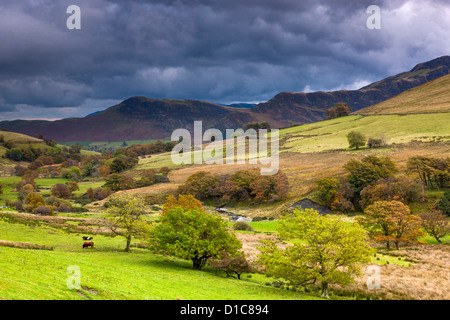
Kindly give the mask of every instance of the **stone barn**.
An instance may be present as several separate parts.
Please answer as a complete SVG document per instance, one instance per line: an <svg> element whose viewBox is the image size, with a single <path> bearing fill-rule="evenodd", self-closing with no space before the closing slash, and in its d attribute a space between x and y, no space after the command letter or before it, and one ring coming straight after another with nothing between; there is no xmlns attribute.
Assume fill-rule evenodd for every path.
<svg viewBox="0 0 450 320"><path fill-rule="evenodd" d="M300 207L303 209L313 209L319 212L320 215L332 214L332 210L328 207L319 204L307 198L298 201L294 203L291 207L293 209Z"/></svg>

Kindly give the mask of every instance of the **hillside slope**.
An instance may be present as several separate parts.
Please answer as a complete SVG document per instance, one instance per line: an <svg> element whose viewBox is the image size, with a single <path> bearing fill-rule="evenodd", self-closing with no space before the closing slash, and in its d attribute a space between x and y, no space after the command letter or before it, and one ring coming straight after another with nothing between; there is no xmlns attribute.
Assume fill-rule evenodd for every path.
<svg viewBox="0 0 450 320"><path fill-rule="evenodd" d="M2 137L4 141L14 141L16 147L21 147L32 146L36 148L49 148L44 142L43 140L23 134L14 132L4 131L0 131L0 137ZM4 157L5 154L8 149L0 143L0 174L4 174L8 169L13 167L19 163L8 159Z"/></svg>
<svg viewBox="0 0 450 320"><path fill-rule="evenodd" d="M419 64L408 72L404 72L387 78L364 87L358 90L345 90L329 92L296 93L288 92L284 92L279 94L267 102L258 105L253 108L252 112L261 114L271 119L270 124L277 127L287 127L294 123L303 124L318 121L324 119L324 111L332 107L339 102L345 102L355 111L371 106L396 96L405 91L450 73L450 56L445 56L423 63Z"/></svg>
<svg viewBox="0 0 450 320"><path fill-rule="evenodd" d="M450 141L450 113L429 113L427 114L383 115L364 116L360 115L355 115L303 125L281 130L280 133L280 138L282 142L280 146L280 152L319 152L340 149L349 150L348 145L347 134L353 130L361 132L367 138L371 137L378 138L382 136L386 138L389 144L396 144L407 143L415 140L427 142L432 141Z"/></svg>
<svg viewBox="0 0 450 320"><path fill-rule="evenodd" d="M444 112L450 112L450 75L446 75L406 91L390 99L369 107L354 112L354 114L368 115L385 114L402 114L421 113Z"/></svg>
<svg viewBox="0 0 450 320"><path fill-rule="evenodd" d="M43 134L45 138L50 138L59 142L76 141L117 141L151 139L170 139L171 132L178 128L192 129L195 120L202 120L204 128L212 127L219 128L229 125L243 125L255 119L248 115L248 109L237 109L207 102L192 100L179 100L151 99L143 97L132 97L105 110L83 118L70 118L53 121L47 121L37 120L33 121L19 120L0 122L0 128L32 135L37 134ZM221 120L231 113L236 116L231 121Z"/></svg>

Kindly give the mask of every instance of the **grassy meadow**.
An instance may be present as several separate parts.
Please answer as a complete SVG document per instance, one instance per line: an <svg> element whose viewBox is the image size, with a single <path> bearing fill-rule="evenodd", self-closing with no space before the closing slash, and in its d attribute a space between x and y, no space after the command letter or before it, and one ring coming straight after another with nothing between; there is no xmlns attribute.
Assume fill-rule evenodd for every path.
<svg viewBox="0 0 450 320"><path fill-rule="evenodd" d="M283 142L281 143L280 152L298 152L305 153L336 150L348 150L347 134L352 131L358 131L365 135L367 138L372 137L377 138L383 135L387 138L389 144L398 144L407 143L413 141L450 141L450 113L431 113L429 114L387 115L365 116L355 115L288 128L280 131L280 136Z"/></svg>
<svg viewBox="0 0 450 320"><path fill-rule="evenodd" d="M133 300L151 299L240 300L307 300L320 299L320 293L274 286L275 280L257 272L244 274L241 280L225 277L209 266L203 271L192 270L192 262L151 253L140 240L134 240L131 252L124 252L125 239L96 232L96 225L85 224L103 216L102 207L106 199L85 205L89 212L75 213L57 213L53 220L61 219L61 224L48 221L26 224L22 221L0 220L0 299L24 300L52 299ZM393 114L365 115L360 114L293 127L280 130L280 168L289 178L290 191L285 201L256 205L240 204L227 208L237 215L272 219L248 222L255 231L233 231L243 245L243 250L250 261L255 261L261 240L272 239L279 240L277 234L278 219L281 211L311 193L318 178L342 176L345 172L342 167L348 160L369 155L385 155L390 157L404 175L407 158L413 156L450 157L449 139L450 135L450 113L429 113L400 115ZM382 287L376 291L367 290L367 274L363 274L347 287L332 286L331 299L353 299L370 298L393 299L450 299L449 293L441 288L450 286L448 275L448 262L450 258L450 235L443 238L443 244L438 244L434 238L428 236L420 239L420 243L403 247L398 250L387 250L376 244L377 252L372 258L371 264L381 267ZM172 162L171 154L167 152L139 158L138 164L124 173L129 176L138 177L140 170L170 167L169 182L125 191L144 196L168 194L175 191L190 176L200 170L219 174L228 175L242 169L260 168L253 164L203 164L177 165ZM352 130L360 131L368 137L386 136L389 145L380 148L349 150L346 135ZM4 185L0 206L4 204L4 199L18 199L13 185L21 178L8 175L6 169L15 165L0 157L0 168L3 173L0 182ZM69 181L61 178L36 178L38 190L44 197L49 197L52 185ZM101 187L106 179L90 177L78 183L80 190L74 192L73 198L83 195L88 189ZM68 289L67 282L70 275L66 270L71 266L79 266L81 286L78 290ZM95 248L82 249L83 235L93 235ZM432 200L442 196L442 191L430 190L426 195ZM414 214L431 209L424 205L412 205ZM341 217L351 224L360 212ZM214 211L216 203L204 203L207 210ZM11 210L3 208L0 212L1 217ZM230 230L234 224L229 222Z"/></svg>
<svg viewBox="0 0 450 320"><path fill-rule="evenodd" d="M402 93L397 96L375 105L356 112L354 113L358 114L370 115L383 114L429 113L438 112L450 112L450 97L448 93L448 89L450 86L450 75L446 75L414 88L408 90Z"/></svg>
<svg viewBox="0 0 450 320"><path fill-rule="evenodd" d="M45 226L36 226L32 227L20 224L12 224L0 221L0 236L2 240L36 243L41 245L54 246L53 250L22 249L10 247L0 247L0 268L2 275L0 279L0 299L70 299L142 300L205 299L211 300L224 299L253 300L302 299L320 299L316 295L292 291L267 285L272 280L261 274L254 273L244 275L241 280L227 278L211 269L204 271L192 270L191 262L152 254L146 249L135 248L129 253L123 251L125 239L94 235L95 248L82 249L81 234L68 234L56 229ZM68 277L67 268L74 265L80 268L81 289L77 290L68 289L67 284Z"/></svg>

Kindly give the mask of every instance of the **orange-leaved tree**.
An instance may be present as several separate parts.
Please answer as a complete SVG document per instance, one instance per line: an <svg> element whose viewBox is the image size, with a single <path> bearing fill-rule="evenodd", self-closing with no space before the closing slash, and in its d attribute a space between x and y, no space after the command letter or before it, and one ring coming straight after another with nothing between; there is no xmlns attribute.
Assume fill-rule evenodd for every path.
<svg viewBox="0 0 450 320"><path fill-rule="evenodd" d="M412 214L408 206L398 201L392 200L394 201L376 201L365 209L363 216L357 218L358 222L368 230L370 235L375 241L382 242L386 242L386 247L390 249L390 243L393 242L398 250L400 243L416 242L418 238L425 235L421 230L421 218Z"/></svg>
<svg viewBox="0 0 450 320"><path fill-rule="evenodd" d="M167 197L162 209L162 215L167 214L168 211L175 208L180 207L186 210L195 209L197 209L202 212L206 212L201 202L192 195L182 195L182 194L177 197L176 198L173 194Z"/></svg>

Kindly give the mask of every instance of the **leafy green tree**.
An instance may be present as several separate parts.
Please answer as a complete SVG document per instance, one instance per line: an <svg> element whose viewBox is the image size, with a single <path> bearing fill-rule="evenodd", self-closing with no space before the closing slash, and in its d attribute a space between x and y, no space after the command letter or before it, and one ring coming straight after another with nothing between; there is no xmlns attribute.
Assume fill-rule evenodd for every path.
<svg viewBox="0 0 450 320"><path fill-rule="evenodd" d="M151 228L151 225L145 220L145 216L147 213L146 206L143 200L133 195L125 193L121 193L112 196L108 202L107 213L103 219L103 224L113 232L113 234L121 236L126 239L126 246L124 251L129 252L130 250L131 242L133 237L144 239L146 239Z"/></svg>
<svg viewBox="0 0 450 320"><path fill-rule="evenodd" d="M351 148L355 148L357 151L362 145L363 147L366 143L366 137L361 133L356 131L352 131L347 135L348 143L349 141L349 147Z"/></svg>
<svg viewBox="0 0 450 320"><path fill-rule="evenodd" d="M398 170L395 165L389 157L366 156L360 161L355 159L351 159L344 165L344 169L349 173L348 180L355 193L355 199L359 200L361 190L373 182L380 180L378 179L387 178L393 176Z"/></svg>
<svg viewBox="0 0 450 320"><path fill-rule="evenodd" d="M135 181L130 177L125 176L120 174L112 174L112 175L105 179L105 183L102 187L109 190L114 191L125 190L133 188L135 185Z"/></svg>
<svg viewBox="0 0 450 320"><path fill-rule="evenodd" d="M76 166L73 166L63 172L62 175L63 178L70 179L74 181L78 181L81 177L81 172L80 168Z"/></svg>
<svg viewBox="0 0 450 320"><path fill-rule="evenodd" d="M425 213L421 214L420 217L422 222L422 226L425 231L436 239L438 243L442 243L441 238L445 237L446 235L450 233L450 228L449 221L444 214L438 211L432 211Z"/></svg>
<svg viewBox="0 0 450 320"><path fill-rule="evenodd" d="M39 193L35 192L31 192L26 196L23 207L26 212L31 212L35 209L40 206L45 206L46 202L43 197Z"/></svg>
<svg viewBox="0 0 450 320"><path fill-rule="evenodd" d="M360 275L362 264L370 262L370 257L374 251L370 246L366 232L357 224L347 224L338 217L329 215L323 216L313 209L302 210L297 208L293 212L282 217L279 226L279 234L282 239L294 240L291 245L283 249L278 248L277 244L272 240L263 241L264 245L260 249L258 260L265 268L269 275L287 280L290 284L296 286L320 283L322 287L322 296L329 297L329 284L337 284L346 285L353 281L354 277Z"/></svg>
<svg viewBox="0 0 450 320"><path fill-rule="evenodd" d="M234 234L228 230L226 222L217 213L207 213L198 209L193 209L187 210L180 207L177 207L170 210L165 214L161 216L160 222L156 226L151 232L150 248L157 252L193 261L194 270L202 270L209 258L218 259L223 257L226 253L232 256L237 254L237 250L241 248L241 244Z"/></svg>
<svg viewBox="0 0 450 320"><path fill-rule="evenodd" d="M331 206L331 204L334 200L337 192L338 192L342 185L337 178L325 178L317 180L316 195L317 200L324 205L329 206Z"/></svg>
<svg viewBox="0 0 450 320"><path fill-rule="evenodd" d="M114 159L113 159L110 165L111 172L114 173L119 173L127 169L128 168L125 159L126 158L122 156Z"/></svg>
<svg viewBox="0 0 450 320"><path fill-rule="evenodd" d="M437 208L444 214L448 216L450 216L450 190L446 190L444 193L443 197L440 200L437 205Z"/></svg>
<svg viewBox="0 0 450 320"><path fill-rule="evenodd" d="M24 155L21 149L17 148L13 148L6 151L5 156L7 158L14 161L21 161L24 159Z"/></svg>

